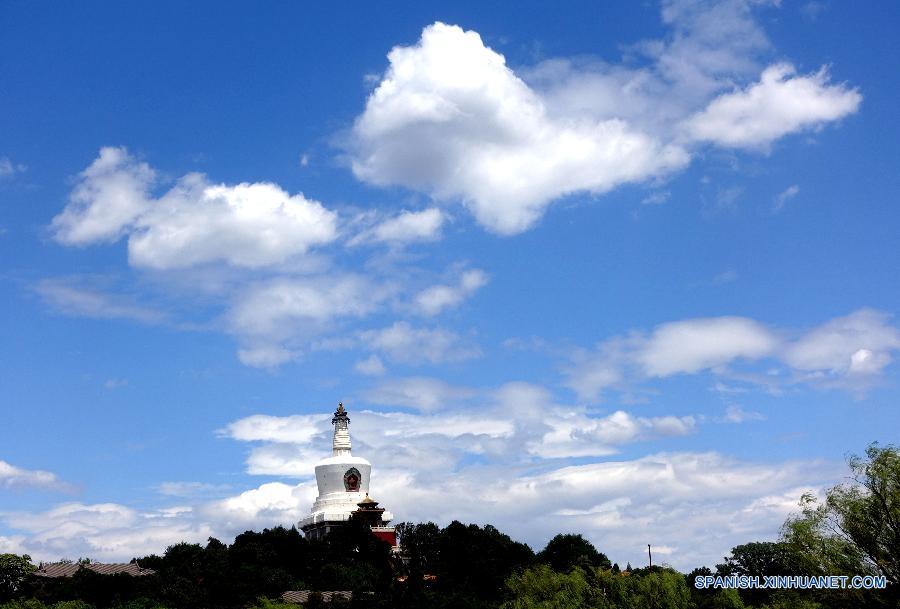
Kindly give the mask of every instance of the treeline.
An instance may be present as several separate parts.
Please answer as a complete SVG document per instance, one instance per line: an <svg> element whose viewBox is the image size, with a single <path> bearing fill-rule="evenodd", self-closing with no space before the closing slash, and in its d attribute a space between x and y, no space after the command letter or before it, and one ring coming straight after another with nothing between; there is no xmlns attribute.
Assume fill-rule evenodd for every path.
<svg viewBox="0 0 900 609"><path fill-rule="evenodd" d="M353 523L322 540L308 541L295 529L276 528L240 534L229 546L211 537L205 545L183 543L169 547L163 555L138 558L139 564L156 572L150 576L100 575L84 568L71 578L48 579L32 576L34 566L26 556L0 555L0 609L295 609L299 606L282 604L278 599L285 590L353 591L353 601L336 600L327 605L313 597L304 609L351 607L410 609L816 609L900 609L900 493L900 452L872 445L864 458L850 459L854 481L828 490L822 503L805 496L801 511L786 522L778 542L753 542L737 546L716 568L700 567L686 574L664 566L637 568L617 565L580 535L557 535L538 554L489 525L483 527L454 522L443 528L431 523L398 525L403 554L402 560L362 525ZM768 590L698 589L694 584L696 576L879 575L891 582L885 590Z"/></svg>

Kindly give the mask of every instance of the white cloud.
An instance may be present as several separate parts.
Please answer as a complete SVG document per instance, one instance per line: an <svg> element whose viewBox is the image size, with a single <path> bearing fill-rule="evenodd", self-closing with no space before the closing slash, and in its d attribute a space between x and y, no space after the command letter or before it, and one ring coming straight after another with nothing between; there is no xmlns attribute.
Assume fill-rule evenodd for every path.
<svg viewBox="0 0 900 609"><path fill-rule="evenodd" d="M648 376L663 377L678 373L691 373L727 363L737 358L756 359L770 354L779 342L771 331L754 320L738 317L719 317L687 320L665 324L656 328L636 354L636 358Z"/></svg>
<svg viewBox="0 0 900 609"><path fill-rule="evenodd" d="M826 68L806 76L797 76L794 67L788 64L776 64L763 71L760 81L746 88L722 95L713 100L708 107L686 121L685 127L691 138L715 143L721 146L739 148L764 148L784 135L814 128L856 112L863 98L858 92L843 85L830 85Z"/></svg>
<svg viewBox="0 0 900 609"><path fill-rule="evenodd" d="M731 283L737 280L739 275L734 269L729 269L715 276L711 282L715 285L720 285L724 284Z"/></svg>
<svg viewBox="0 0 900 609"><path fill-rule="evenodd" d="M277 482L272 482L205 506L203 511L207 517L215 519L218 525L230 530L239 530L256 527L261 523L268 523L270 527L276 524L290 526L309 513L309 508L315 498L315 485L289 485Z"/></svg>
<svg viewBox="0 0 900 609"><path fill-rule="evenodd" d="M640 181L684 166L689 158L683 149L663 144L620 119L598 120L551 116L540 96L506 66L504 57L484 45L478 33L438 22L425 28L416 47L395 47L388 55L390 66L354 126L353 171L358 178L378 185L399 184L428 192L440 200L462 200L482 225L503 235L524 231L540 217L551 200L575 192L603 193L622 183Z"/></svg>
<svg viewBox="0 0 900 609"><path fill-rule="evenodd" d="M100 150L98 158L79 175L80 181L71 194L67 205L63 211L53 219L51 227L57 241L64 244L81 246L99 242L112 242L117 240L133 227L135 222L150 206L147 192L157 176L148 164L136 161L124 148L105 147Z"/></svg>
<svg viewBox="0 0 900 609"><path fill-rule="evenodd" d="M670 191L657 191L648 195L641 200L641 205L661 205L665 203L670 199L671 195Z"/></svg>
<svg viewBox="0 0 900 609"><path fill-rule="evenodd" d="M777 213L781 211L786 203L800 192L799 186L795 184L790 186L780 193L775 197L772 209L773 213Z"/></svg>
<svg viewBox="0 0 900 609"><path fill-rule="evenodd" d="M601 194L623 184L663 177L686 167L692 150L701 140L729 148L763 149L783 135L819 127L857 111L862 95L844 84L830 84L826 70L797 76L789 64L761 65L760 58L770 56L770 44L752 13L765 3L736 0L717 1L671 0L663 2L661 18L668 31L663 38L625 46L626 59L617 63L589 57L551 59L512 70L502 55L485 45L478 33L438 22L425 28L416 45L394 47L388 55L389 64L354 125L349 149L353 170L358 179L377 185L396 184L427 193L440 202L462 202L488 230L502 234L518 233L534 225L552 201L576 193ZM650 197L647 202L661 202L661 195Z"/></svg>
<svg viewBox="0 0 900 609"><path fill-rule="evenodd" d="M241 441L254 441L304 443L309 442L318 435L322 434L327 428L326 424L331 418L326 415L295 415L287 417L280 417L264 415L254 415L231 423L220 431L220 435L226 436Z"/></svg>
<svg viewBox="0 0 900 609"><path fill-rule="evenodd" d="M276 337L290 334L293 325L307 323L318 323L341 317L361 317L374 310L387 295L365 278L353 275L281 278L252 285L240 295L230 313L231 327L239 333L253 336Z"/></svg>
<svg viewBox="0 0 900 609"><path fill-rule="evenodd" d="M309 277L280 277L250 285L242 290L236 298L226 316L228 329L240 339L244 346L239 351L238 355L243 364L258 367L274 367L298 357L301 351L293 346L327 330L333 330L332 322L339 319L364 317L377 309L391 293L393 287L374 284L368 279L353 274L335 274Z"/></svg>
<svg viewBox="0 0 900 609"><path fill-rule="evenodd" d="M0 488L40 488L54 490L65 490L69 488L69 485L59 479L56 475L51 472L42 470L29 470L15 466L3 460L0 460Z"/></svg>
<svg viewBox="0 0 900 609"><path fill-rule="evenodd" d="M734 423L741 423L749 421L758 421L765 420L765 416L758 412L748 411L737 405L729 405L723 418L723 422Z"/></svg>
<svg viewBox="0 0 900 609"><path fill-rule="evenodd" d="M647 547L634 541L634 530L640 530L655 545L674 548L667 560L683 570L702 564L711 564L737 543L772 537L801 493L838 474L831 468L815 462L750 463L731 460L715 453L663 453L635 459L536 469L533 465L459 466L456 460L443 460L440 449L430 452L408 447L409 442L450 438L453 443L469 443L476 437L505 440L512 423L485 416L480 424L468 419L461 426L449 416L423 421L412 415L384 416L356 414L369 431L396 428L393 436L381 436L382 449L408 457L397 463L354 449L374 462L372 493L401 520L448 522L453 519L483 523L505 522L503 530L540 548L556 532L578 529L618 563L636 562ZM308 512L317 492L313 481L292 485L272 481L219 500L141 510L115 503L64 503L41 513L3 512L0 518L13 534L0 538L0 548L29 553L38 561L87 556L102 561L120 561L162 550L182 541L203 543L210 535L228 542L242 530L294 524ZM357 419L353 423L354 441L363 434L362 446L373 440L368 431L357 433ZM425 437L420 434L429 431L449 435ZM442 493L434 493L435 480L440 480Z"/></svg>
<svg viewBox="0 0 900 609"><path fill-rule="evenodd" d="M403 320L383 329L363 331L359 335L362 342L368 349L381 352L393 361L414 365L425 363L433 364L466 360L480 356L481 352L478 347L467 342L454 332L443 329L416 328Z"/></svg>
<svg viewBox="0 0 900 609"><path fill-rule="evenodd" d="M66 208L52 222L55 239L65 245L87 245L99 242L112 242L128 234L129 261L136 266L157 269L177 269L222 261L236 267L256 268L284 263L291 258L305 253L312 247L333 241L337 235L335 213L301 194L291 195L272 183L244 183L232 186L211 184L202 174L189 174L181 178L173 188L157 199L149 195L156 173L145 163L139 163L123 148L102 148L98 158L83 172Z"/></svg>
<svg viewBox="0 0 900 609"><path fill-rule="evenodd" d="M105 381L103 385L105 389L110 390L110 391L124 387L128 386L128 380L124 378L110 378Z"/></svg>
<svg viewBox="0 0 900 609"><path fill-rule="evenodd" d="M449 406L453 406L475 395L474 391L468 388L455 386L435 378L421 377L408 377L387 380L365 392L366 399L376 404L391 406L397 406L413 408L424 411L431 411Z"/></svg>
<svg viewBox="0 0 900 609"><path fill-rule="evenodd" d="M16 163L4 156L0 158L0 180L11 178L17 174L25 172L27 170L27 166L21 163Z"/></svg>
<svg viewBox="0 0 900 609"><path fill-rule="evenodd" d="M275 368L296 358L298 354L282 346L275 344L262 344L260 345L238 349L237 354L239 361L247 366L258 368Z"/></svg>
<svg viewBox="0 0 900 609"><path fill-rule="evenodd" d="M874 383L893 360L892 354L900 349L900 329L890 324L888 314L863 308L847 316L833 319L793 340L783 338L788 334L751 319L731 316L683 320L662 324L649 333L636 331L602 341L592 350L576 350L569 365L564 370L568 384L582 400L593 401L607 388L625 390L637 383L678 374L695 374L706 371L759 385L774 393L781 382L807 382L862 391ZM740 374L726 367L742 360L746 362L764 360L787 364L795 374L793 378L780 379L776 374ZM743 390L716 383L716 390L725 393Z"/></svg>
<svg viewBox="0 0 900 609"><path fill-rule="evenodd" d="M574 390L580 399L590 401L597 399L603 390L616 386L626 381L627 374L626 367L630 365L631 355L631 341L627 339L612 338L597 345L594 351L577 350L573 352L573 362L564 370L567 386Z"/></svg>
<svg viewBox="0 0 900 609"><path fill-rule="evenodd" d="M511 383L481 394L481 407L429 413L383 412L351 408L354 453L374 462L372 494L402 520L449 522L505 523L504 531L538 548L559 531L579 530L619 563L636 560L645 546L634 542L634 530L640 530L656 546L673 548L668 560L682 569L712 563L735 544L773 536L802 491L838 477L835 467L816 462L753 463L736 461L715 453L659 453L635 459L583 462L600 453L595 446L614 447L651 438L689 434L696 423L692 417L643 417L621 411L594 418L583 409L556 405L545 388L524 383ZM155 552L180 541L201 542L210 535L227 541L242 530L293 524L308 512L317 491L311 478L314 464L329 453L331 427L328 415L297 415L286 417L255 415L230 423L220 434L254 444L246 463L250 473L304 478L298 486L273 481L211 502L196 499L220 488L200 483L169 483L160 487L182 502L145 511L118 504L65 503L43 513L4 512L0 516L11 535L0 539L0 546L29 552L40 561L87 555L100 560L120 560Z"/></svg>
<svg viewBox="0 0 900 609"><path fill-rule="evenodd" d="M367 358L359 361L354 365L354 369L360 373L369 376L378 376L382 375L386 372L386 368L380 358L376 355L372 354Z"/></svg>
<svg viewBox="0 0 900 609"><path fill-rule="evenodd" d="M199 482L178 481L162 482L156 489L162 495L176 497L195 497L221 493L230 489L232 486L225 484L214 484Z"/></svg>
<svg viewBox="0 0 900 609"><path fill-rule="evenodd" d="M695 430L695 419L690 416L638 417L621 410L600 418L587 418L582 410L567 411L556 409L549 413L544 422L551 429L532 445L532 453L545 458L564 458L594 456L604 456L616 453L619 445L661 437L688 435Z"/></svg>
<svg viewBox="0 0 900 609"><path fill-rule="evenodd" d="M0 521L18 533L9 537L0 537L0 550L10 548L19 553L27 553L38 561L55 561L60 559L85 557L108 562L123 561L153 553L160 554L169 546L180 542L203 543L212 536L228 542L238 533L248 529L259 529L281 525L290 527L307 513L315 495L315 485L305 484L293 486L275 482L266 484L220 500L145 510L114 503L64 503L42 512L0 512Z"/></svg>
<svg viewBox="0 0 900 609"><path fill-rule="evenodd" d="M108 293L81 285L79 281L72 279L48 279L40 281L34 289L50 307L66 315L103 319L128 319L149 324L162 323L166 317L163 313L154 309L133 303L128 297Z"/></svg>
<svg viewBox="0 0 900 609"><path fill-rule="evenodd" d="M272 368L301 357L305 350L317 347L310 340L326 332L335 332L337 321L362 319L379 309L396 291L396 286L387 282L377 283L370 278L354 274L335 272L336 273L300 277L284 276L248 285L238 293L225 316L226 326L231 333L237 336L242 345L237 355L241 362L252 367ZM318 348L325 348L332 343L340 348L352 348L356 343L352 335L345 334L320 341Z"/></svg>
<svg viewBox="0 0 900 609"><path fill-rule="evenodd" d="M472 269L463 273L456 285L434 285L420 292L415 299L416 308L422 314L428 316L436 315L445 309L457 306L487 283L488 279L487 274L478 269Z"/></svg>
<svg viewBox="0 0 900 609"><path fill-rule="evenodd" d="M438 240L441 235L441 228L446 218L442 211L436 208L430 208L418 212L404 211L394 217L384 220L372 227L363 231L349 241L349 245L372 242L377 243L399 244L415 242L425 242Z"/></svg>
<svg viewBox="0 0 900 609"><path fill-rule="evenodd" d="M887 314L869 309L862 309L847 316L834 319L809 332L790 345L785 354L785 360L794 368L802 372L824 374L831 378L838 377L868 379L880 373L892 360L891 353L900 349L900 330L887 322L890 318Z"/></svg>

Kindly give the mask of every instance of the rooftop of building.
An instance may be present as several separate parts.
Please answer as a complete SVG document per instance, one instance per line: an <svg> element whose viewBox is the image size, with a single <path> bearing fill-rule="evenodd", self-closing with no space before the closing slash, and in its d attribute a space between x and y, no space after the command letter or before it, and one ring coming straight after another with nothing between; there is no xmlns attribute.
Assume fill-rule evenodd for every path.
<svg viewBox="0 0 900 609"><path fill-rule="evenodd" d="M127 574L133 576L142 576L155 574L154 570L140 567L136 560L128 563L99 563L71 562L41 563L33 576L50 578L71 577L81 570L86 569L102 575Z"/></svg>

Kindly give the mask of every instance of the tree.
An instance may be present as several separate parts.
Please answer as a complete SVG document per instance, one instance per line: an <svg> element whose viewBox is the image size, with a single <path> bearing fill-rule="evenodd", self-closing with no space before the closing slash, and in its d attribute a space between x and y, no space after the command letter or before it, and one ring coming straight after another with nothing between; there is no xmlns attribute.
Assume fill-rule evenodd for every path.
<svg viewBox="0 0 900 609"><path fill-rule="evenodd" d="M788 545L781 542L751 542L733 547L730 556L726 557L725 562L716 566L718 575L736 575L755 576L761 579L768 575L789 575L797 573L796 562L792 557ZM748 589L740 591L740 596L747 605L758 606L765 604L770 604L776 595L774 591L762 589ZM694 584L691 577L689 583Z"/></svg>
<svg viewBox="0 0 900 609"><path fill-rule="evenodd" d="M18 592L22 584L32 572L36 569L35 565L31 563L31 558L28 554L20 555L5 553L7 554L0 554L0 602L12 599Z"/></svg>
<svg viewBox="0 0 900 609"><path fill-rule="evenodd" d="M718 589L706 588L697 588L694 580L698 577L712 576L713 572L708 567L699 567L690 572L686 577L686 583L690 592L691 601L696 609L741 609L745 606L737 590L733 588L722 588Z"/></svg>
<svg viewBox="0 0 900 609"><path fill-rule="evenodd" d="M505 585L513 597L502 605L502 609L580 609L585 606L589 591L589 586L581 569L577 568L567 572L558 572L545 565L538 565L521 573L510 576Z"/></svg>
<svg viewBox="0 0 900 609"><path fill-rule="evenodd" d="M750 542L733 548L730 556L725 558L725 563L717 565L717 572L722 575L743 575L754 576L775 575L786 575L795 572L791 563L789 548L782 542Z"/></svg>
<svg viewBox="0 0 900 609"><path fill-rule="evenodd" d="M809 570L816 572L869 573L880 573L893 582L900 582L900 453L895 446L879 447L876 442L866 449L866 458L852 456L847 460L852 473L850 483L838 485L827 490L824 502L820 503L812 496L806 495L801 499L802 514L787 521L783 530L784 541Z"/></svg>
<svg viewBox="0 0 900 609"><path fill-rule="evenodd" d="M548 542L547 546L537 555L538 560L549 565L556 571L567 572L577 565L583 568L598 567L608 570L612 566L606 555L597 551L595 547L580 534L558 534Z"/></svg>
<svg viewBox="0 0 900 609"><path fill-rule="evenodd" d="M809 574L833 574L854 575L877 574L884 575L891 584L885 594L895 602L900 601L900 451L894 446L879 447L875 442L866 449L866 457L850 456L848 462L851 471L850 482L827 489L823 503L808 493L802 497L800 514L787 520L782 531L782 539L796 565L798 571Z"/></svg>

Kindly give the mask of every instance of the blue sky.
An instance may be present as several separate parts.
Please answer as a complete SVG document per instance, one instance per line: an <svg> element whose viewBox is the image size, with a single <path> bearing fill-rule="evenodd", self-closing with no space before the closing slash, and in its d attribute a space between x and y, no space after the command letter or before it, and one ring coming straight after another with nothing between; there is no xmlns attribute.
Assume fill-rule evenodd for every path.
<svg viewBox="0 0 900 609"><path fill-rule="evenodd" d="M737 543L774 537L804 491L818 492L845 476L843 458L873 442L897 442L898 262L900 258L898 80L898 8L821 2L669 1L660 4L521 3L516 10L476 3L394 5L390 8L181 3L67 5L9 2L0 7L0 291L0 406L0 550L57 558L128 559L173 544L297 521L315 499L312 465L330 449L329 413L341 399L351 411L354 452L373 461L373 493L402 520L490 522L538 548L556 532L581 531L616 561L640 564L647 542L677 568L712 564Z"/></svg>

